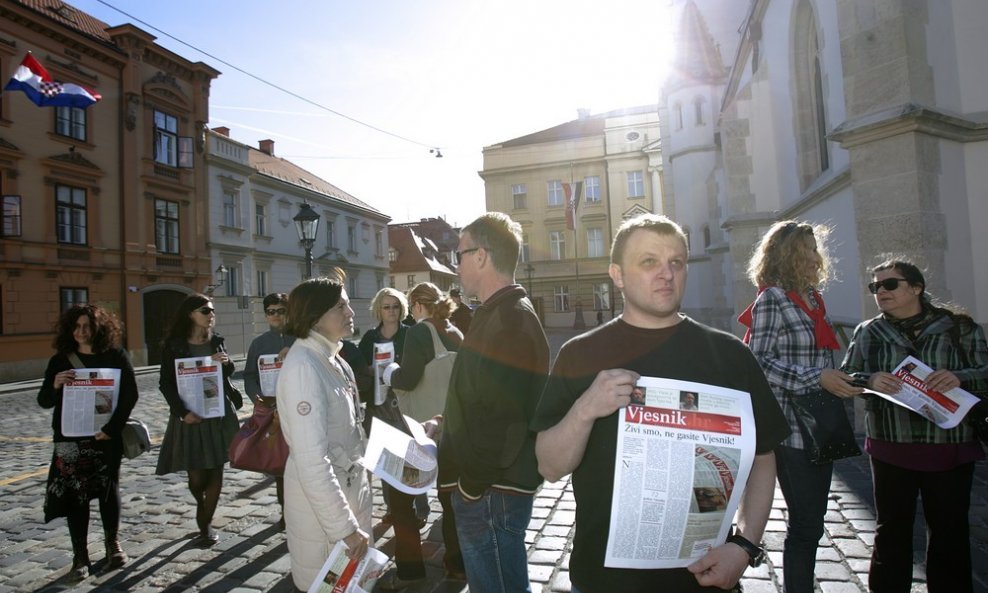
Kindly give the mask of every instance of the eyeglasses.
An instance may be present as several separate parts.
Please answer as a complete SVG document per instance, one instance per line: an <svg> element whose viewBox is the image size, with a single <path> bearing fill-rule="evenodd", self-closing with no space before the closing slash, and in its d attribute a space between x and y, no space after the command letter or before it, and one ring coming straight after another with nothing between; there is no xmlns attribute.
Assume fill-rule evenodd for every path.
<svg viewBox="0 0 988 593"><path fill-rule="evenodd" d="M287 311L285 308L274 308L272 309L266 309L265 311L266 315L270 316L281 315L285 315Z"/></svg>
<svg viewBox="0 0 988 593"><path fill-rule="evenodd" d="M401 309L400 305L382 305L381 308L383 310L399 310Z"/></svg>
<svg viewBox="0 0 988 593"><path fill-rule="evenodd" d="M478 251L482 247L475 247L460 251L456 251L455 253L457 257L457 261L461 260L464 255L474 252Z"/></svg>
<svg viewBox="0 0 988 593"><path fill-rule="evenodd" d="M215 312L214 308L205 306L197 309L195 311L203 315L207 315L214 314Z"/></svg>
<svg viewBox="0 0 988 593"><path fill-rule="evenodd" d="M902 278L887 278L883 280L872 282L867 285L869 291L873 294L877 294L880 288L884 288L887 291L892 291L897 289L900 282L906 282L908 285L908 281Z"/></svg>

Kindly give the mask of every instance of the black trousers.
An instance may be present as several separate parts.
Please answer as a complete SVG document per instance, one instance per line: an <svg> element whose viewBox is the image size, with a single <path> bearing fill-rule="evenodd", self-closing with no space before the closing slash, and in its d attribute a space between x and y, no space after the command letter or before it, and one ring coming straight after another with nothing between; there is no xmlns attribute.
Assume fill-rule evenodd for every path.
<svg viewBox="0 0 988 593"><path fill-rule="evenodd" d="M877 519L877 528L869 575L869 587L873 593L908 593L911 587L912 575L912 543L917 497L921 496L927 531L926 567L928 593L973 593L968 514L975 463L968 463L946 471L928 472L905 469L871 458Z"/></svg>

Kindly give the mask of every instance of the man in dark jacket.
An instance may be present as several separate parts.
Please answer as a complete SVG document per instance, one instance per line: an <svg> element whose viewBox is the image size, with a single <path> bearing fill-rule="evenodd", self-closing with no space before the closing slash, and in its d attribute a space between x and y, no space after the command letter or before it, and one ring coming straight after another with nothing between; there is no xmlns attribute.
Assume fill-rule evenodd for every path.
<svg viewBox="0 0 988 593"><path fill-rule="evenodd" d="M477 296L482 304L475 310L470 330L460 348L452 374L444 416L443 433L439 449L439 489L450 494L469 587L473 593L529 591L525 530L531 517L534 495L542 482L535 455L535 434L528 429L548 374L549 352L546 336L524 289L513 280L521 242L521 227L502 212L484 214L462 230L458 248L459 274L464 293Z"/></svg>
<svg viewBox="0 0 988 593"><path fill-rule="evenodd" d="M469 306L462 301L460 288L453 288L448 292L451 299L456 303L457 307L450 316L450 320L461 332L465 337L469 329L472 320L473 314Z"/></svg>

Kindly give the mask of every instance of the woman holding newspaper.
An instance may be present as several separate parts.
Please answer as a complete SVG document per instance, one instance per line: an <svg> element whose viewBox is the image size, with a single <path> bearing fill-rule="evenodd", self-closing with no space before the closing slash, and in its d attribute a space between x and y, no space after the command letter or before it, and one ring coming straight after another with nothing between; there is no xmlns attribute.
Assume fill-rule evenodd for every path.
<svg viewBox="0 0 988 593"><path fill-rule="evenodd" d="M829 262L825 246L826 228L793 221L780 221L773 225L758 244L749 265L749 277L759 290L756 300L738 319L750 328L744 339L760 363L791 428L791 434L775 451L778 480L787 504L787 531L784 549L784 580L786 593L811 593L814 589L814 569L818 544L823 532L833 468L833 462L814 463L807 452L809 448L796 416L794 399L828 397L821 389L840 397L852 397L863 390L851 384L852 378L835 368L834 352L840 348L818 289L829 278Z"/></svg>
<svg viewBox="0 0 988 593"><path fill-rule="evenodd" d="M408 294L409 309L417 323L408 330L400 365L394 362L386 368L383 377L386 385L406 392L415 389L425 378L426 368L437 356L435 337L446 351L456 352L463 339L462 333L450 321L450 315L457 305L434 284L426 282L416 285ZM386 575L378 582L378 588L384 590L398 590L426 577L419 531L421 526L414 508L414 497L385 484L384 488L389 491L396 540L395 555L396 571ZM459 546L449 493L440 493L440 500L443 510L443 535L446 549L444 563L450 578L465 580L463 561ZM404 412L420 422L432 421L431 425L438 426L445 403L446 387L449 382L449 374L445 372L444 377L434 377L433 381L441 384L431 401L415 409L424 411L418 415L412 412L412 406L402 405ZM437 441L439 435L432 435Z"/></svg>
<svg viewBox="0 0 988 593"><path fill-rule="evenodd" d="M214 333L215 313L212 301L206 295L194 294L187 297L178 308L165 340L160 371L159 388L169 405L170 415L159 453L156 471L158 476L186 470L188 477L188 487L196 502L196 520L199 531L195 544L204 548L214 545L220 538L211 524L221 494L224 466L228 459L229 446L239 427L236 411L243 406L242 394L232 385L230 378L234 372L234 365L225 350L223 338Z"/></svg>
<svg viewBox="0 0 988 593"><path fill-rule="evenodd" d="M89 575L90 565L87 542L91 499L98 498L105 539L106 556L110 569L122 566L129 560L119 544L118 533L120 513L119 472L122 454L121 432L138 399L138 391L132 366L127 354L120 346L122 330L118 321L102 308L94 305L70 307L59 319L53 345L57 352L50 360L37 401L44 408L54 408L52 425L54 450L47 483L44 507L46 523L57 517L66 517L73 550L73 563L68 577L79 581ZM96 369L100 376L109 375L115 385L107 387L102 393L115 393L116 397L109 413L96 402L91 414L79 413L77 405L72 418L63 418L63 414L72 414L69 407L63 406L63 397L77 382L85 382L75 369L88 369L86 379ZM83 431L69 430L72 434L86 433L81 436L64 435L63 427L78 428L89 421ZM117 368L117 373L103 371ZM99 398L99 391L90 394ZM86 397L83 389L79 397Z"/></svg>
<svg viewBox="0 0 988 593"><path fill-rule="evenodd" d="M968 514L975 461L985 457L972 429L964 422L951 429L941 428L923 416L873 394L866 397L866 451L870 453L877 515L877 528L869 575L869 588L877 593L910 591L912 576L912 535L917 495L921 493L927 528L927 583L930 593L964 593L973 591ZM934 370L924 380L928 387L941 393L957 387L983 396L988 388L988 348L982 328L967 315L933 304L926 290L925 278L917 266L905 260L887 260L872 269L873 281L868 286L881 314L857 326L842 369L867 382L869 389L888 394L899 393L904 381L891 372L910 355Z"/></svg>
<svg viewBox="0 0 988 593"><path fill-rule="evenodd" d="M370 546L372 498L368 473L358 462L366 449L366 436L362 426L363 413L352 369L339 355L343 339L353 333L353 313L341 279L318 278L306 281L294 288L289 296L286 332L296 338L283 363L276 387L283 432L290 450L285 471L285 522L293 579L296 587L307 591L335 544L344 541L350 558L361 558Z"/></svg>

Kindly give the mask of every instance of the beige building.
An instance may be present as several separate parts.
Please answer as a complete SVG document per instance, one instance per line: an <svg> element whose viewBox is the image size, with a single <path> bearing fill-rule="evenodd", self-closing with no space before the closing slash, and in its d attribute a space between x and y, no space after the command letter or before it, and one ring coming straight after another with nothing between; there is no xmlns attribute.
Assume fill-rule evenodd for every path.
<svg viewBox="0 0 988 593"><path fill-rule="evenodd" d="M126 345L137 365L151 361L171 310L158 296L169 291L192 292L210 281L212 270L206 244L207 197L204 152L210 83L220 73L202 62L192 62L154 43L155 37L130 24L112 27L58 0L0 0L0 70L6 79L30 51L56 80L94 88L103 99L87 109L38 107L21 92L0 92L0 186L4 200L0 257L0 381L40 377L52 352L53 327L62 310L75 303L95 302L117 313L126 325Z"/></svg>
<svg viewBox="0 0 988 593"><path fill-rule="evenodd" d="M484 168L479 174L485 181L486 210L505 212L523 226L524 242L516 279L528 290L546 325L550 327L569 327L595 324L598 311L605 320L621 309L607 272L612 235L623 219L641 212L663 212L662 155L659 146L658 106L652 105L592 115L582 111L578 119L535 133L483 148ZM566 184L571 187L582 184L573 225L567 223Z"/></svg>

